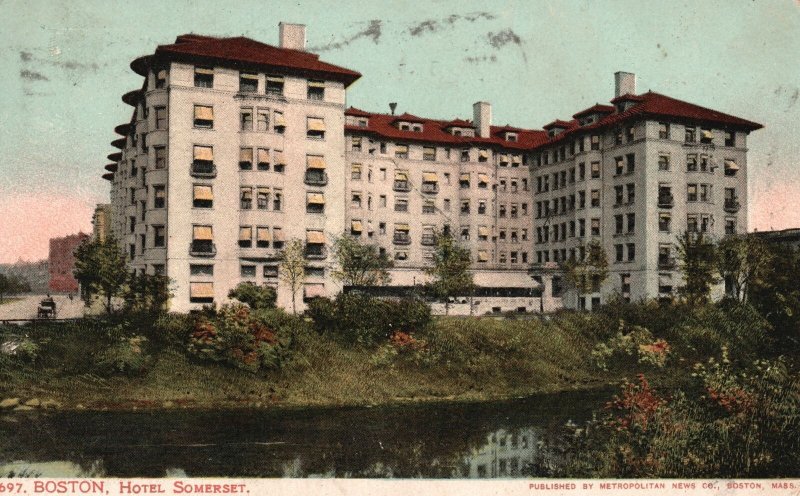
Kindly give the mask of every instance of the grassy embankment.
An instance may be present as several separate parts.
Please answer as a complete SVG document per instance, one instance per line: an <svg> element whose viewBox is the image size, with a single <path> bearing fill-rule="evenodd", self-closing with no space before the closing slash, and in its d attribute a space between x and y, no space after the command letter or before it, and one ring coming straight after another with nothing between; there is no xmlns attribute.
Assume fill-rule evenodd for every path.
<svg viewBox="0 0 800 496"><path fill-rule="evenodd" d="M134 376L111 374L98 370L98 357L118 339L108 322L93 320L63 325L33 325L17 328L0 328L0 341L11 335L25 335L39 347L33 362L17 362L0 368L0 398L55 400L64 408L117 409L179 407L295 407L317 405L369 405L421 401L479 401L550 392L607 386L635 373L635 363L628 369L606 372L598 370L589 357L597 341L583 329L592 316L564 315L546 323L538 320L499 320L491 318L437 318L427 333L417 338L427 343L422 352L397 353L387 347L367 348L345 345L329 336L317 334L309 329L297 334L291 347L291 356L279 369L255 374L219 363L200 360L186 353L183 343L160 339L147 332L140 333L151 337L142 345L149 358L145 372Z"/></svg>

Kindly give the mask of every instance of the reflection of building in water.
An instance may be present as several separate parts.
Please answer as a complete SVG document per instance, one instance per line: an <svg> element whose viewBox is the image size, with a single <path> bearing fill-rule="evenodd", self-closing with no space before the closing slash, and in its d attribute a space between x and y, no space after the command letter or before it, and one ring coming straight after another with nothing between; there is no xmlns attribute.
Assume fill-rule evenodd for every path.
<svg viewBox="0 0 800 496"><path fill-rule="evenodd" d="M533 428L525 428L509 432L501 429L488 435L486 444L473 450L472 454L467 457L468 471L465 475L471 478L486 478L519 477L526 466L533 463L538 451L537 445L540 437L537 430Z"/></svg>

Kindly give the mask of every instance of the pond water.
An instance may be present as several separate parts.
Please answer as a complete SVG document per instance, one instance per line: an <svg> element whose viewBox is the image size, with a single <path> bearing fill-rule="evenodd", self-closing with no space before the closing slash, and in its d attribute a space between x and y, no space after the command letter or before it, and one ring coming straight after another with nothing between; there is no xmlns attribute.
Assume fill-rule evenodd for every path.
<svg viewBox="0 0 800 496"><path fill-rule="evenodd" d="M610 396L608 392L552 394L502 402L403 406L379 408L326 408L281 410L176 410L152 412L30 412L0 416L0 478L12 473L46 477L245 477L510 478L546 475L547 467L559 463L558 447L564 443L562 427L568 422L581 423Z"/></svg>

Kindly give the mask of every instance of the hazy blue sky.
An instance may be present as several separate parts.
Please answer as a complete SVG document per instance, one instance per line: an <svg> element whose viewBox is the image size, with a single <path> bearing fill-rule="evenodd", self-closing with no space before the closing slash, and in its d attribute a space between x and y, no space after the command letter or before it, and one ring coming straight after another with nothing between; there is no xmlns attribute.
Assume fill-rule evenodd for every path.
<svg viewBox="0 0 800 496"><path fill-rule="evenodd" d="M613 97L613 72L623 69L637 74L639 92L653 90L765 124L765 129L750 135L751 208L750 225L760 229L800 226L800 100L800 3L789 1L471 1L240 1L20 1L0 0L1 69L6 86L0 94L4 117L0 130L3 180L0 185L0 262L45 257L47 238L89 228L93 204L108 200L109 183L101 179L115 125L129 121L131 108L119 100L124 92L141 87L141 78L129 69L129 61L187 32L225 36L243 35L276 44L278 21L306 23L309 47L331 62L360 71L364 76L348 91L348 104L369 110L388 111L388 101L399 102L398 110L434 117L471 117L471 104L479 99L492 102L495 123L537 127ZM38 229L22 229L23 223L39 225Z"/></svg>

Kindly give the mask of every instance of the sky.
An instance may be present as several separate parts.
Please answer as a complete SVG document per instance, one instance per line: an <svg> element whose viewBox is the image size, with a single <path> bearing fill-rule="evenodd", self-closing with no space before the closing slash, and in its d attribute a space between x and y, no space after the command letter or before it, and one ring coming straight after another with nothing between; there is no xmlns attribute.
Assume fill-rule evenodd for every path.
<svg viewBox="0 0 800 496"><path fill-rule="evenodd" d="M124 92L141 88L141 78L129 69L129 62L184 33L247 37L277 45L279 21L307 24L308 47L324 60L362 72L363 77L348 89L348 104L370 111L388 112L388 102L398 102L398 111L436 118L471 118L471 103L481 100L493 103L493 122L537 129L556 118L565 119L596 102L607 103L614 95L613 73L620 70L636 73L638 92L655 91L761 123L766 127L749 135L750 229L767 230L800 226L800 0L649 1L641 0L593 1L408 1L216 1L0 0L0 70L5 87L0 96L4 117L0 126L0 199L0 263L47 258L48 238L90 230L94 204L108 202L109 183L100 178L115 136L113 127L130 120L131 108L119 99Z"/></svg>

